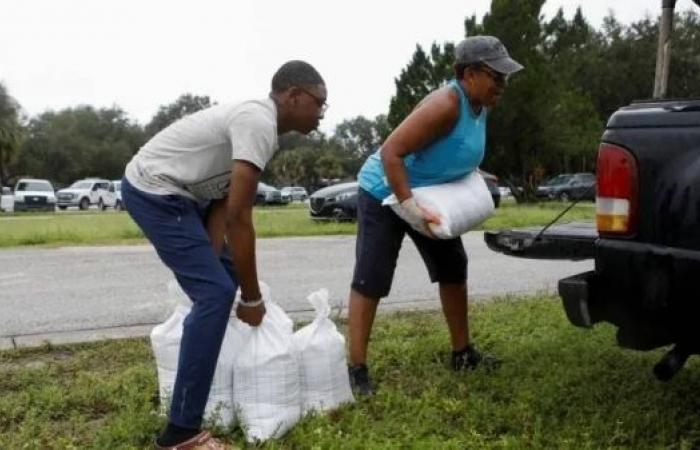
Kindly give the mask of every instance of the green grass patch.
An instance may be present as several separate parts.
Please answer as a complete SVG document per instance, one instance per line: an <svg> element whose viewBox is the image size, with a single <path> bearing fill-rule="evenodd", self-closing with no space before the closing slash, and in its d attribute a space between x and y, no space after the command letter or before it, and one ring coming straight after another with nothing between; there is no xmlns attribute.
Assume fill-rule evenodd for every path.
<svg viewBox="0 0 700 450"><path fill-rule="evenodd" d="M335 235L354 235L356 231L356 224L347 222L325 221L315 221L310 218L307 205L295 204L281 207L256 207L254 211L254 222L257 237L281 237Z"/></svg>
<svg viewBox="0 0 700 450"><path fill-rule="evenodd" d="M111 245L141 243L146 242L142 232L126 212L118 213L113 211L99 212L95 211L77 212L72 211L52 214L0 214L0 247L36 246L89 245ZM255 207L254 214L257 237L281 237L335 235L354 235L356 231L356 223L328 221L314 221L310 219L307 206L300 204L293 204L281 207ZM535 225L543 225L550 222L566 205L559 203L547 203L524 205L517 205L511 202L504 202L494 215L483 224L483 229L501 229ZM595 217L595 209L592 203L578 205L563 217L562 221L591 220Z"/></svg>
<svg viewBox="0 0 700 450"><path fill-rule="evenodd" d="M303 419L283 440L267 443L263 448L314 448L325 449L408 448L431 449L497 448L646 449L656 448L691 449L700 444L700 366L693 358L671 383L656 382L650 371L661 352L639 353L615 347L613 327L600 325L591 330L576 329L567 322L557 298L545 297L518 300L504 299L470 308L473 333L478 345L503 357L504 364L494 372L452 373L447 367L447 333L440 313L408 313L380 316L375 325L372 347L372 371L379 386L378 395L328 414ZM147 339L138 339L0 353L0 448L57 449L147 448L165 420L156 414L156 373ZM240 430L219 430L219 435L238 445L245 444Z"/></svg>
<svg viewBox="0 0 700 450"><path fill-rule="evenodd" d="M517 204L511 200L507 200L502 203L500 207L496 210L495 214L483 223L481 228L487 230L509 229L514 228L549 224L560 213L569 206L569 204L558 202L545 202L525 204ZM595 203L589 202L582 202L577 204L560 219L558 223L563 223L577 221L591 221L595 220Z"/></svg>
<svg viewBox="0 0 700 450"><path fill-rule="evenodd" d="M143 234L138 227L126 213L87 211L89 212L76 212L45 214L0 215L0 247L8 247L34 245L51 246L74 245L115 244L135 242L144 242Z"/></svg>

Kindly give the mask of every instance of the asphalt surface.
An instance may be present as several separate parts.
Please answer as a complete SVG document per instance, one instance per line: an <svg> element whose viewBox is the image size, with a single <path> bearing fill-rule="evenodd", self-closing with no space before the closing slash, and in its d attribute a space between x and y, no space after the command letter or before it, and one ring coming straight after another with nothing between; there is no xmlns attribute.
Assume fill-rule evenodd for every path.
<svg viewBox="0 0 700 450"><path fill-rule="evenodd" d="M162 264L151 247L144 246L69 247L54 249L21 249L0 251L0 348L38 345L46 341L57 343L86 341L110 337L139 336L146 335L154 325L164 320L172 312L172 302L168 297L166 286L172 276ZM271 286L273 299L295 318L311 318L310 307L305 297L312 291L324 287L330 290L332 303L346 305L354 261L354 237L333 237L262 239L257 244L259 277ZM592 260L579 262L518 259L494 253L485 246L482 232L471 232L463 237L469 258L469 293L471 302L495 296L529 294L554 291L560 278L593 268ZM410 239L406 239L401 252L391 294L382 303L380 310L438 308L437 285L431 285L421 259Z"/></svg>

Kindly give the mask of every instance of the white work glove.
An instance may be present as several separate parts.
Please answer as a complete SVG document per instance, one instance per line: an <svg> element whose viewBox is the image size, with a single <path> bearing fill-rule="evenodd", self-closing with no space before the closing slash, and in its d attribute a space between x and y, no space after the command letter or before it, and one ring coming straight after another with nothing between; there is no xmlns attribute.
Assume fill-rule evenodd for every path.
<svg viewBox="0 0 700 450"><path fill-rule="evenodd" d="M435 215L418 205L414 197L412 196L400 203L391 205L392 209L397 215L411 226L415 230L428 237L435 238L429 227L429 223L434 223L439 224L439 218Z"/></svg>

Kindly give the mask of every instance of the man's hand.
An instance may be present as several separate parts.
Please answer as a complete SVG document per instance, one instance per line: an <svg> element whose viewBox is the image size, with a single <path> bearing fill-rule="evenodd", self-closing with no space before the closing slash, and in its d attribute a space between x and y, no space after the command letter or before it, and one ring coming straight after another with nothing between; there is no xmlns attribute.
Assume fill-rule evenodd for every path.
<svg viewBox="0 0 700 450"><path fill-rule="evenodd" d="M415 230L431 238L436 238L430 229L428 224L431 223L438 225L440 224L440 219L438 215L418 204L413 196L411 196L399 204L393 207L394 211Z"/></svg>
<svg viewBox="0 0 700 450"><path fill-rule="evenodd" d="M239 319L244 322L251 326L257 326L261 323L266 312L265 306L264 302L256 306L246 306L244 302L240 302L237 307L236 313Z"/></svg>

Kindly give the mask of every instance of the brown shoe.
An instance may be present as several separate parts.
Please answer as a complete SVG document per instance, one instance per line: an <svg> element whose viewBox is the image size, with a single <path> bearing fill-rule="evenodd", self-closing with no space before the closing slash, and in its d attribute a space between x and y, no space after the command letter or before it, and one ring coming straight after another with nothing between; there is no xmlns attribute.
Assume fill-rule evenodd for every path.
<svg viewBox="0 0 700 450"><path fill-rule="evenodd" d="M206 431L203 431L190 439L175 446L164 447L160 446L156 443L154 446L155 450L233 450L233 448L217 439L212 437L210 432Z"/></svg>

